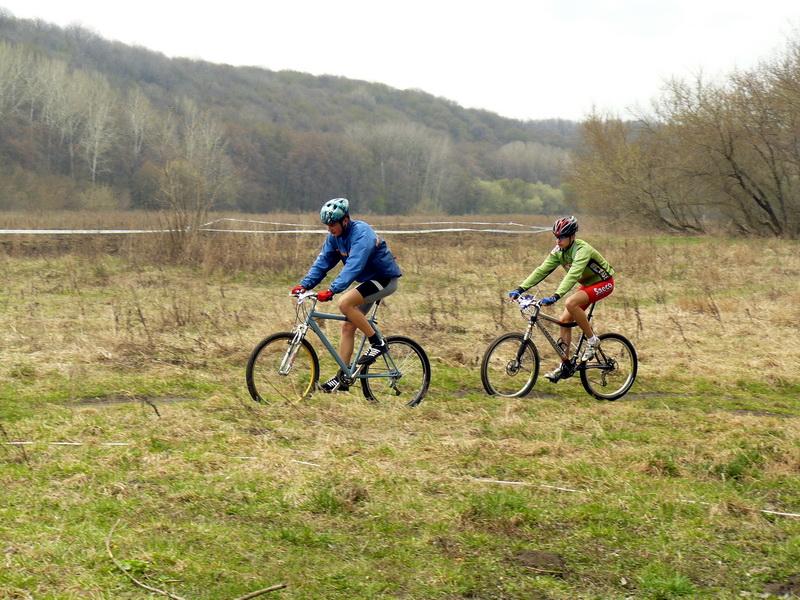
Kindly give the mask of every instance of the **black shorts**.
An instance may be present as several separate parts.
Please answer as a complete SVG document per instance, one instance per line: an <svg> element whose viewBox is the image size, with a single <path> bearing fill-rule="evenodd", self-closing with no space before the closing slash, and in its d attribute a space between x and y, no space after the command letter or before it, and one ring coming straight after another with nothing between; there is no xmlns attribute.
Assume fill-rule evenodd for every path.
<svg viewBox="0 0 800 600"><path fill-rule="evenodd" d="M355 288L364 298L364 303L358 307L365 315L376 301L393 293L397 290L398 284L398 278L391 278L389 279L371 280L363 282Z"/></svg>

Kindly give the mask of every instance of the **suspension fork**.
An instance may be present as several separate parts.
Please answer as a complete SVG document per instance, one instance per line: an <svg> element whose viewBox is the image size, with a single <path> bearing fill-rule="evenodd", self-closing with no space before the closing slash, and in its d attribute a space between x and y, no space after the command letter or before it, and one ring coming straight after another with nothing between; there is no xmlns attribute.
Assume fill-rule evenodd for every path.
<svg viewBox="0 0 800 600"><path fill-rule="evenodd" d="M294 336L288 347L280 365L279 370L279 375L287 375L292 366L297 354L297 353L309 327L307 323L302 323L297 325L294 331Z"/></svg>
<svg viewBox="0 0 800 600"><path fill-rule="evenodd" d="M523 341L517 351L516 359L516 363L520 364L523 355L527 344L526 343L531 340L534 326L534 320L532 319L529 323L527 328L523 336Z"/></svg>

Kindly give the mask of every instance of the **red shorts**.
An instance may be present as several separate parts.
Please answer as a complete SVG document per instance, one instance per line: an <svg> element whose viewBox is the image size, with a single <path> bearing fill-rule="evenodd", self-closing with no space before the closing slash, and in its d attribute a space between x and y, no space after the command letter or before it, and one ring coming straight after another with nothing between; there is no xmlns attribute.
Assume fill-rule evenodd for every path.
<svg viewBox="0 0 800 600"><path fill-rule="evenodd" d="M612 277L606 280L598 282L587 286L580 286L579 289L587 294L589 298L589 303L594 303L610 295L614 289L614 279Z"/></svg>

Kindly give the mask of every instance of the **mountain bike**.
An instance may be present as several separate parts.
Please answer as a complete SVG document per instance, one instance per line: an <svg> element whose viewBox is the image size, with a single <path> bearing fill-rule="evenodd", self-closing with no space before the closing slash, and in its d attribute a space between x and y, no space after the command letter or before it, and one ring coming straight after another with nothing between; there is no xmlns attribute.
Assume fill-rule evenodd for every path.
<svg viewBox="0 0 800 600"><path fill-rule="evenodd" d="M402 336L389 336L385 338L389 350L370 364L359 365L358 360L367 347L367 339L363 334L350 365L345 363L318 323L317 320L347 321L345 315L317 312L316 307L318 301L316 292L308 291L296 295L296 321L292 331L273 334L259 342L250 355L246 369L246 382L251 397L258 402L268 402L281 398L292 402L305 399L312 395L318 385L320 369L318 353L305 337L309 330L314 332L340 368L340 377L349 387L359 381L364 397L373 402L396 402L411 407L417 406L427 393L431 376L430 362L424 350L415 340ZM378 334L376 314L380 303L378 299L366 317Z"/></svg>
<svg viewBox="0 0 800 600"><path fill-rule="evenodd" d="M582 332L573 353L555 339L542 322L550 323L563 327L577 327L577 322L564 323L541 312L541 303L535 296L524 295L513 301L518 304L522 315L529 322L525 333L507 333L500 336L491 343L484 354L481 366L481 377L484 388L488 394L506 397L522 397L528 394L536 383L540 366L540 358L538 350L532 339L534 329L538 330L566 364L567 378L579 372L583 388L593 397L604 400L615 400L625 395L634 383L638 368L637 353L632 343L622 335L615 333L599 334L600 344L591 360L583 362L578 359L582 355L586 337ZM596 304L591 303L587 316L590 321Z"/></svg>

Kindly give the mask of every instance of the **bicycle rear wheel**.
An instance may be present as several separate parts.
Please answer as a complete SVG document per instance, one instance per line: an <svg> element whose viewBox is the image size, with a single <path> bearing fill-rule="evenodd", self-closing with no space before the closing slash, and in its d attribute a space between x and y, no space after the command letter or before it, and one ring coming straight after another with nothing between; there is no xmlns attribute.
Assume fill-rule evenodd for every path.
<svg viewBox="0 0 800 600"><path fill-rule="evenodd" d="M401 403L411 407L417 406L427 393L431 377L431 369L429 359L420 345L412 339L400 336L390 336L385 339L389 347L388 352L363 369L361 383L364 396L369 400L382 403Z"/></svg>
<svg viewBox="0 0 800 600"><path fill-rule="evenodd" d="M295 335L286 331L269 336L261 341L254 349L249 358L246 369L247 387L252 398L257 402L267 403L280 400L293 402L305 399L313 393L319 377L319 362L317 354L309 342L304 339L294 348L292 344ZM280 374L280 368L286 358L289 358L289 365L287 374ZM292 358L287 355L291 352L295 353Z"/></svg>
<svg viewBox="0 0 800 600"><path fill-rule="evenodd" d="M631 342L621 335L613 333L607 333L599 336L601 341L594 357L584 365L580 367L580 374L582 385L589 394L598 399L607 400L615 400L626 394L633 385L638 369L638 358L634 347Z"/></svg>
<svg viewBox="0 0 800 600"><path fill-rule="evenodd" d="M484 355L481 366L481 379L485 390L488 394L506 397L521 397L527 395L533 387L537 379L540 365L540 358L536 346L529 340L525 341L524 336L519 333L508 333L502 335L493 341L487 349Z"/></svg>

